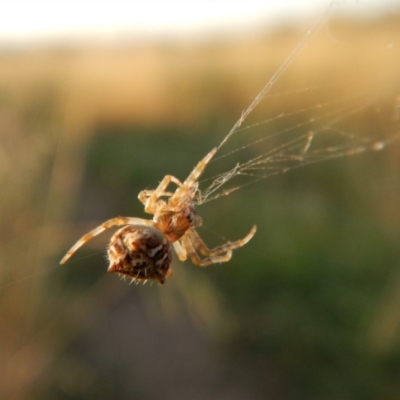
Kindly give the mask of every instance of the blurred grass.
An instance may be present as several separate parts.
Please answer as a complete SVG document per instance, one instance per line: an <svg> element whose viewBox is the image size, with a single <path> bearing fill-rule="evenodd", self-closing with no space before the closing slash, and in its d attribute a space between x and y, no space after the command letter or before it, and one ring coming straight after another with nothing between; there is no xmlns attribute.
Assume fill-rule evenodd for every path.
<svg viewBox="0 0 400 400"><path fill-rule="evenodd" d="M208 42L147 42L117 46L41 48L29 51L2 52L0 56L0 170L3 192L1 199L0 343L1 389L8 399L196 398L345 399L397 399L400 392L399 236L400 226L399 142L382 151L308 167L239 191L198 209L206 224L201 233L210 244L241 237L254 222L260 227L256 236L245 248L235 253L231 263L203 270L177 263L167 287L131 287L106 274L103 251L108 235L89 242L67 266L55 268L66 249L82 234L100 222L117 215L144 215L136 196L141 189L154 187L167 172L183 179L197 161L222 139L247 105L303 35L289 28L272 34ZM400 82L399 17L366 22L333 21L313 38L274 88L275 93L289 92L286 96L271 97L255 112L254 121L299 109L365 91L384 98L378 114L362 113L347 129L386 137L396 133L395 105ZM251 139L252 130L245 136L231 139L233 148ZM319 88L297 95L296 88ZM283 121L295 125L299 120L294 116Z"/></svg>

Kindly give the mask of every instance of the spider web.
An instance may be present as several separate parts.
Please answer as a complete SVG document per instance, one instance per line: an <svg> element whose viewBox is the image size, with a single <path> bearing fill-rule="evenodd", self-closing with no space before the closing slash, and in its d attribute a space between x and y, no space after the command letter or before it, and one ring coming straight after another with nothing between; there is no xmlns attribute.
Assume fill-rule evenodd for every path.
<svg viewBox="0 0 400 400"><path fill-rule="evenodd" d="M400 138L399 110L400 106L400 87L395 87L386 80L386 72L379 68L367 70L370 76L358 78L357 71L351 68L351 63L358 60L349 58L349 69L339 76L337 81L331 83L331 77L327 73L327 82L278 92L273 92L286 73L296 73L297 61L302 62L302 53L320 33L322 27L328 27L333 10L337 4L334 0L280 66L277 71L257 95L218 146L218 152L208 168L222 171L202 180L195 204L203 204L230 194L239 189L272 176L282 174L297 168L337 158L346 157L370 151L379 151L385 149L387 145ZM389 45L383 40L371 45L368 50L375 57L385 57L383 64L394 69L400 58L398 47ZM340 38L330 42L333 51L337 50L338 60L340 56L340 45L350 44ZM287 105L295 104L303 106L292 107Z"/></svg>

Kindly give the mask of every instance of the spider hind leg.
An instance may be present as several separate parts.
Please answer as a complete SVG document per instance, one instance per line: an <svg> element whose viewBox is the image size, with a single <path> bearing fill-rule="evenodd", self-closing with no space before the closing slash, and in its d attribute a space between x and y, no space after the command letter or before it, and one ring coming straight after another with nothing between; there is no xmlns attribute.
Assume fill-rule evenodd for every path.
<svg viewBox="0 0 400 400"><path fill-rule="evenodd" d="M249 242L256 232L256 226L254 225L248 234L243 238L233 242L228 242L210 250L195 230L191 230L183 240L184 246L189 256L194 264L199 266L204 267L217 263L227 262L231 259L233 251L234 250L243 246ZM198 251L207 258L201 259L196 251Z"/></svg>

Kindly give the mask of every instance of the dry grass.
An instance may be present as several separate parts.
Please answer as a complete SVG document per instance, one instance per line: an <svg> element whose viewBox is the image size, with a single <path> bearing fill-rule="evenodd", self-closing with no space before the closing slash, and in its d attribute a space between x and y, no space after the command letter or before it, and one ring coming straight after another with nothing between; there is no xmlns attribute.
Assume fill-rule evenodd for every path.
<svg viewBox="0 0 400 400"><path fill-rule="evenodd" d="M244 37L232 44L227 40L221 40L214 43L152 43L114 47L99 47L71 49L48 49L4 55L0 58L0 98L6 99L26 113L36 109L38 103L51 108L56 119L68 128L81 134L104 122L123 124L176 124L203 119L221 107L221 99L230 98L232 111L241 110L279 66L302 36L296 32L284 32L264 37ZM400 65L400 57L395 43L400 34L399 22L394 19L370 25L355 25L340 23L331 23L328 28L319 32L306 47L279 83L279 90L289 90L300 83L311 86L337 80L335 93L327 92L327 97L354 90L359 92L361 87L372 86L381 91L397 82ZM299 104L286 104L286 108L299 109Z"/></svg>

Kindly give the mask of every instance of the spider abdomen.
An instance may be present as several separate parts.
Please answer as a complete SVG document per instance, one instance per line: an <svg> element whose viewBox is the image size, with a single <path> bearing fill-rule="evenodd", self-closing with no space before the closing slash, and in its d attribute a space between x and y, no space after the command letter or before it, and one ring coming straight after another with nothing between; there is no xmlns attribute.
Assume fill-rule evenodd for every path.
<svg viewBox="0 0 400 400"><path fill-rule="evenodd" d="M172 257L171 245L163 234L157 228L144 225L128 225L118 230L112 237L108 249L108 258L110 263L108 268L108 272L117 273L135 280L155 280L161 284L163 284L166 278L170 276L172 272L170 268Z"/></svg>

